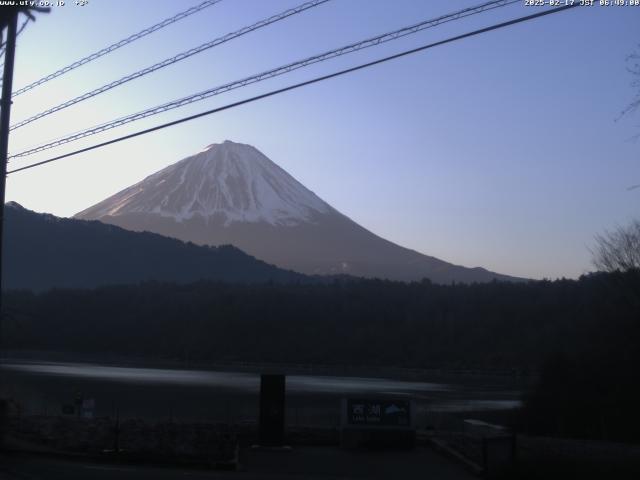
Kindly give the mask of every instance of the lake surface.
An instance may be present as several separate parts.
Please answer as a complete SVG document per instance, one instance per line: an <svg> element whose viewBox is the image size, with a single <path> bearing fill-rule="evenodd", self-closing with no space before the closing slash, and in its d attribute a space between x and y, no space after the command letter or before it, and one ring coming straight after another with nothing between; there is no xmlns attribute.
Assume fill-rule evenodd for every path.
<svg viewBox="0 0 640 480"><path fill-rule="evenodd" d="M0 366L3 393L16 401L25 415L34 414L56 415L61 413L63 405L73 405L77 397L95 399L94 415L164 419L243 422L257 420L260 378L258 374L242 372L128 367L83 363L49 362L8 360ZM514 409L520 406L521 391L506 382L494 380L468 382L462 377L453 382L409 381L379 378L302 375L288 375L286 379L287 403L287 419L290 424L321 424L336 425L339 421L339 404L342 397L400 397L414 400L418 417L426 412L453 412Z"/></svg>

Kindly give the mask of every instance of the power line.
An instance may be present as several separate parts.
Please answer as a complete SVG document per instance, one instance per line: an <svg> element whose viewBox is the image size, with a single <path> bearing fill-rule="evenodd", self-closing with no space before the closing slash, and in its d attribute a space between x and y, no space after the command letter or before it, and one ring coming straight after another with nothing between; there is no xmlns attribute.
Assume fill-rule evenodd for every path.
<svg viewBox="0 0 640 480"><path fill-rule="evenodd" d="M275 77L314 64L400 38L438 25L497 8L520 2L520 0L494 0L477 6L468 8L409 26L335 49L263 72L255 75L166 103L92 127L51 142L34 147L10 156L11 159L27 156L43 151L139 120L202 100L239 88Z"/></svg>
<svg viewBox="0 0 640 480"><path fill-rule="evenodd" d="M22 32L26 26L30 19L28 16L21 25L17 31L16 35L16 39ZM6 46L6 42L2 42L0 46L0 56L4 55ZM2 66L5 65L3 61Z"/></svg>
<svg viewBox="0 0 640 480"><path fill-rule="evenodd" d="M19 172L96 149L186 122L273 96L292 90L350 73L389 61L452 42L527 21L573 8L579 6L578 2L560 7L546 10L533 14L497 24L419 47L386 57L305 81L223 106L136 132L45 160L9 171L7 174Z"/></svg>
<svg viewBox="0 0 640 480"><path fill-rule="evenodd" d="M14 41L14 43L25 28L29 21L33 19L35 22L35 17L32 16L32 15L28 15L23 22L17 31ZM3 43L1 48L0 49L0 55L4 56L6 47L6 43ZM0 65L0 70L3 70L5 62L3 61ZM3 84L3 80L0 80L0 88L1 88Z"/></svg>
<svg viewBox="0 0 640 480"><path fill-rule="evenodd" d="M16 36L16 38L20 35L26 26L30 19L31 18L27 17L22 24L18 30Z"/></svg>
<svg viewBox="0 0 640 480"><path fill-rule="evenodd" d="M103 93L128 82L141 77L173 64L209 49L222 44L256 30L285 19L289 17L325 3L331 0L312 0L262 20L251 25L225 35L164 60L153 65L128 75L48 109L24 120L18 122L10 127L10 130L14 130L37 120Z"/></svg>
<svg viewBox="0 0 640 480"><path fill-rule="evenodd" d="M14 92L13 97L17 96L49 81L116 50L126 45L142 38L161 29L218 3L223 0L206 0L199 4L164 20L143 30L85 57L46 76Z"/></svg>

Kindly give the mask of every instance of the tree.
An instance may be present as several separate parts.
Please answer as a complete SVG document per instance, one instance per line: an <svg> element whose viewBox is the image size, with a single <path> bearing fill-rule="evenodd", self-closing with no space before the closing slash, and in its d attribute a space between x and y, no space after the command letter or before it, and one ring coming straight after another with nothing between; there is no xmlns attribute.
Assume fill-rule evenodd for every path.
<svg viewBox="0 0 640 480"><path fill-rule="evenodd" d="M640 108L640 45L638 50L631 54L627 58L627 70L633 77L631 85L635 92L635 96L627 107L621 112L620 117L634 112Z"/></svg>
<svg viewBox="0 0 640 480"><path fill-rule="evenodd" d="M610 272L617 271L625 271L635 269L640 269L640 220L634 220L629 225L619 227L612 231L607 231L603 234L596 236L596 248L592 251L593 257L593 264L598 270Z"/></svg>

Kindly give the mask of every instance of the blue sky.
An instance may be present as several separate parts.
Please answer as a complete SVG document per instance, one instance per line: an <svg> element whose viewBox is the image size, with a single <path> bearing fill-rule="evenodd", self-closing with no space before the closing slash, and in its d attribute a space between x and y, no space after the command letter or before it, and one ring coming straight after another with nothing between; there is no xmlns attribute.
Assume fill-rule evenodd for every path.
<svg viewBox="0 0 640 480"><path fill-rule="evenodd" d="M634 95L624 59L640 45L640 7L596 7L575 9L461 41L72 158L9 176L6 197L34 210L69 216L214 142L229 140L252 144L330 204L376 234L415 250L466 266L482 266L502 273L535 278L575 277L592 269L589 250L595 234L640 216L640 189L626 190L640 181L640 143L630 139L640 131L640 114L615 120ZM124 115L374 35L480 3L476 1L410 0L335 0L225 44L12 132L11 152ZM12 123L139 69L298 4L288 0L226 0L14 99ZM18 40L14 85L18 88L103 47L200 2L170 0L91 0L82 8L70 0L28 25ZM12 163L11 168L300 81L514 17L534 13L538 8L517 4L437 27L393 42L304 69Z"/></svg>

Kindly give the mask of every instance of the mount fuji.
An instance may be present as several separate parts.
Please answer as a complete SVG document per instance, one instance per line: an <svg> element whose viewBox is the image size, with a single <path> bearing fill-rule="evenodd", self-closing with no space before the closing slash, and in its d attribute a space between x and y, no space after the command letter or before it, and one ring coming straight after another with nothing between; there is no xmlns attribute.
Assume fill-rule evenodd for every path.
<svg viewBox="0 0 640 480"><path fill-rule="evenodd" d="M410 281L426 278L438 283L463 282L484 282L494 280L521 280L517 278L494 273L482 268L465 268L401 247L370 232L329 205L255 148L249 145L226 141L220 144L212 144L201 151L155 173L124 190L75 215L77 219L96 220L134 231L148 231L201 245L231 244L260 259L278 266L307 274L342 274Z"/></svg>

